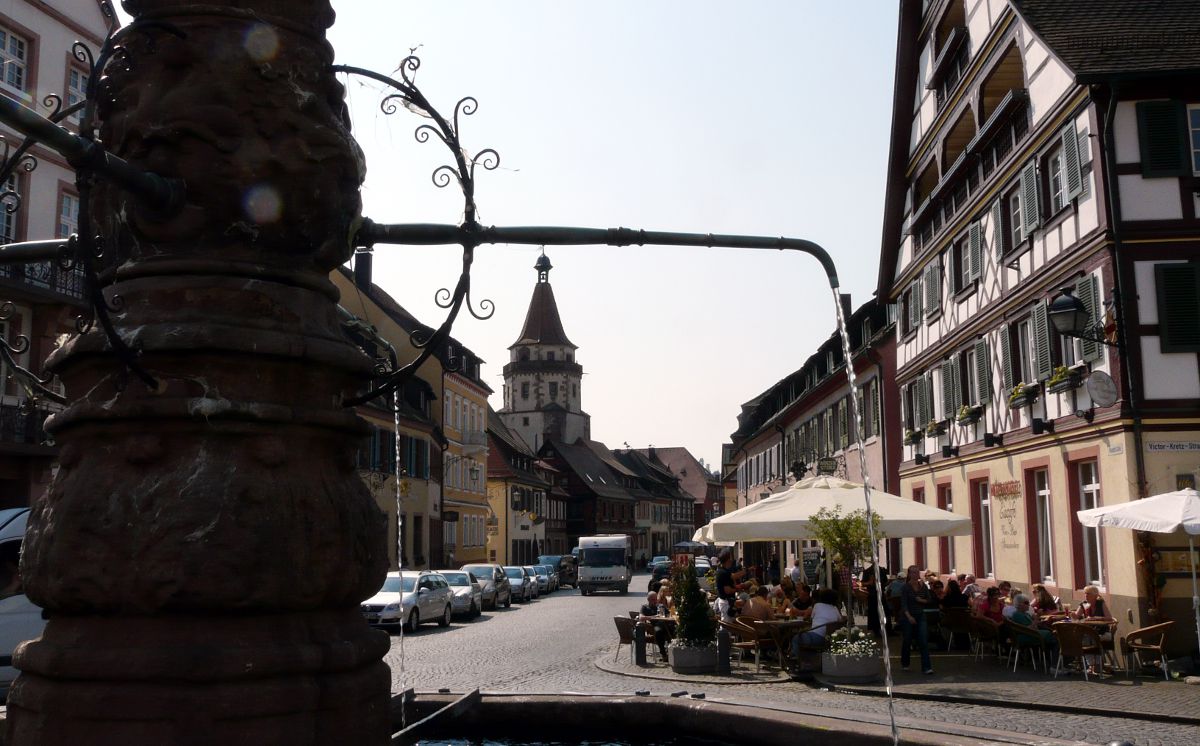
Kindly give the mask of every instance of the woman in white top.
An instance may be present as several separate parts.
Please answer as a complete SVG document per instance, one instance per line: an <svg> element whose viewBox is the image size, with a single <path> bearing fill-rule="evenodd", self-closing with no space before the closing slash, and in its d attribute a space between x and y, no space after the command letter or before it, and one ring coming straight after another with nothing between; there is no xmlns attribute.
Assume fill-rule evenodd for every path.
<svg viewBox="0 0 1200 746"><path fill-rule="evenodd" d="M792 643L793 655L798 655L801 645L810 646L817 646L822 645L829 631L828 624L842 621L842 616L836 605L838 601L837 593L831 589L824 589L817 596L817 601L812 608L811 622L812 629L795 636Z"/></svg>

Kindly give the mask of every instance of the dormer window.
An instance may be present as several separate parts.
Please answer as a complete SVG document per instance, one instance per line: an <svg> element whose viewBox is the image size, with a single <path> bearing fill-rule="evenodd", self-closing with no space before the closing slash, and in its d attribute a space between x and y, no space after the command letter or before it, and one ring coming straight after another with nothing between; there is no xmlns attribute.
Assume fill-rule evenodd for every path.
<svg viewBox="0 0 1200 746"><path fill-rule="evenodd" d="M546 360L550 361L554 361L555 359L555 352L549 350L546 354Z"/></svg>

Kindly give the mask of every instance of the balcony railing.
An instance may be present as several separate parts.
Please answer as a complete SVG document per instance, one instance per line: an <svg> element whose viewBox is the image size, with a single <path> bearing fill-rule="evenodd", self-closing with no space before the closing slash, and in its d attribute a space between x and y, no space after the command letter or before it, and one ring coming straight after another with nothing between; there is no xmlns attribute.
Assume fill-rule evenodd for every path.
<svg viewBox="0 0 1200 746"><path fill-rule="evenodd" d="M15 282L40 292L63 296L70 299L81 300L84 294L84 276L81 268L76 266L65 270L55 262L40 262L20 265L0 265L0 279L8 281L4 284Z"/></svg>
<svg viewBox="0 0 1200 746"><path fill-rule="evenodd" d="M15 405L1 404L0 409L0 443L31 445L47 444L48 438L42 426L49 412L42 409L38 409L27 411L21 407Z"/></svg>

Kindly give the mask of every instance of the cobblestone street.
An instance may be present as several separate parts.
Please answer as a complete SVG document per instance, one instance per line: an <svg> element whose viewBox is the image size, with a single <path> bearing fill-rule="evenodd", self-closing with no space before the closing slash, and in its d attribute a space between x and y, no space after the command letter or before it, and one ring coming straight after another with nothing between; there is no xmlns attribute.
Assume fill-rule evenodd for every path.
<svg viewBox="0 0 1200 746"><path fill-rule="evenodd" d="M583 598L575 590L562 590L523 606L487 612L475 621L457 621L447 630L426 625L416 635L394 636L387 660L392 669L394 692L411 686L421 693L446 688L459 693L477 687L485 691L537 693L631 693L639 689L662 695L678 691L703 692L708 700L725 701L882 723L887 716L886 698L829 691L818 686L795 682L754 684L683 684L604 671L597 667L596 660L613 661L617 635L611 618L637 608L649 577L638 575L628 596L605 593ZM922 725L926 728L970 727L1099 744L1122 741L1151 746L1172 744L1190 746L1200 742L1200 726L1091 714L1035 711L1019 707L897 699L894 707L902 724ZM1057 684L1064 700L1078 699L1082 681L1041 682L1046 691ZM615 668L628 668L629 650L625 646ZM1103 698L1105 689L1096 689L1096 696ZM1001 689L996 697L1008 696Z"/></svg>

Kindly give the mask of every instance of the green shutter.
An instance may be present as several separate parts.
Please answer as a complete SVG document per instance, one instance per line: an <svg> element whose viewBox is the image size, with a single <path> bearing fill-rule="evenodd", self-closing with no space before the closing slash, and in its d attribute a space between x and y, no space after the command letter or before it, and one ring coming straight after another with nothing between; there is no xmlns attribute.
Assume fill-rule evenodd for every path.
<svg viewBox="0 0 1200 746"><path fill-rule="evenodd" d="M881 388L882 378L877 378L872 388L873 403L872 412L872 433L876 435L881 434L882 411Z"/></svg>
<svg viewBox="0 0 1200 746"><path fill-rule="evenodd" d="M1078 137L1073 120L1061 130L1063 160L1062 162L1065 198L1068 202L1080 195L1082 191L1082 174L1079 154Z"/></svg>
<svg viewBox="0 0 1200 746"><path fill-rule="evenodd" d="M976 370L975 375L978 395L977 404L986 404L991 402L992 396L991 368L987 341L981 339L975 343L974 349Z"/></svg>
<svg viewBox="0 0 1200 746"><path fill-rule="evenodd" d="M952 389L952 405L950 409L947 413L947 417L954 417L963 404L962 378L961 371L961 355L955 354L951 359Z"/></svg>
<svg viewBox="0 0 1200 746"><path fill-rule="evenodd" d="M1186 107L1182 101L1174 100L1144 101L1136 103L1142 176L1147 177L1187 176L1190 172L1190 156L1187 139Z"/></svg>
<svg viewBox="0 0 1200 746"><path fill-rule="evenodd" d="M1022 216L1024 224L1024 234L1027 238L1040 224L1040 193L1037 174L1036 162L1030 162L1022 171L1020 179Z"/></svg>
<svg viewBox="0 0 1200 746"><path fill-rule="evenodd" d="M1097 278L1092 275L1086 275L1076 281L1075 293L1089 313L1090 325L1094 328L1089 331L1089 335L1103 333L1098 323L1100 319L1100 306L1097 289ZM1094 361L1101 358L1103 344L1089 339L1082 339L1081 343L1083 360L1088 361Z"/></svg>
<svg viewBox="0 0 1200 746"><path fill-rule="evenodd" d="M919 429L924 427L927 422L931 419L928 410L927 391L926 380L923 374L915 383L916 389L915 404L916 402L916 416L917 420L914 424L914 429Z"/></svg>
<svg viewBox="0 0 1200 746"><path fill-rule="evenodd" d="M1004 222L1003 218L1004 208L1004 200L1001 198L994 203L991 213L991 224L994 232L993 245L993 251L996 257L1000 257L1007 253L1009 248L1008 244L1009 236L1008 232L1004 229Z"/></svg>
<svg viewBox="0 0 1200 746"><path fill-rule="evenodd" d="M1037 381L1044 381L1050 378L1053 373L1053 365L1051 347L1051 340L1049 328L1046 302L1042 301L1034 306L1031 316L1031 330L1033 335L1036 358L1035 363L1035 376Z"/></svg>
<svg viewBox="0 0 1200 746"><path fill-rule="evenodd" d="M935 257L926 268L924 276L925 282L925 312L930 315L940 308L941 300L941 276L940 257Z"/></svg>
<svg viewBox="0 0 1200 746"><path fill-rule="evenodd" d="M1014 377L1012 367L1012 355L1010 335L1010 328L1006 325L1001 327L999 335L1000 355L1003 393L1006 395L1014 388Z"/></svg>
<svg viewBox="0 0 1200 746"><path fill-rule="evenodd" d="M1190 263L1155 264L1155 270L1159 316L1160 348L1162 353L1189 352L1200 351L1200 264Z"/></svg>
<svg viewBox="0 0 1200 746"><path fill-rule="evenodd" d="M970 224L968 234L968 280L976 280L980 278L982 273L982 226L981 222L977 220Z"/></svg>
<svg viewBox="0 0 1200 746"><path fill-rule="evenodd" d="M943 419L949 418L956 410L954 400L955 379L954 370L954 359L953 357L941 364L942 399Z"/></svg>
<svg viewBox="0 0 1200 746"><path fill-rule="evenodd" d="M910 397L911 389L911 385L902 385L900 391L901 395L901 399L903 427L910 429L915 427L914 423L915 415Z"/></svg>

